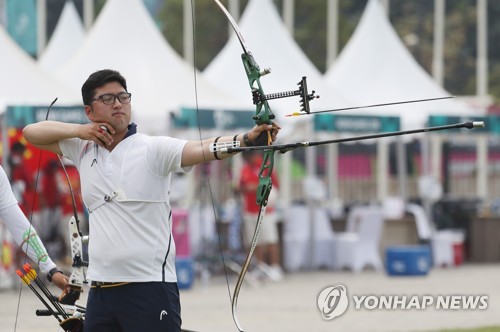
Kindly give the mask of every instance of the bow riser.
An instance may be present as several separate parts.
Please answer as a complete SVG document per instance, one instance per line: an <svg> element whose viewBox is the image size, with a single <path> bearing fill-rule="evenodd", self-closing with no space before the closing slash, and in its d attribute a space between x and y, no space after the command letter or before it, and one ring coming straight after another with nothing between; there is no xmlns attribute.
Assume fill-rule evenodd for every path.
<svg viewBox="0 0 500 332"><path fill-rule="evenodd" d="M249 85L252 91L252 97L253 101L256 106L256 112L254 118L256 125L271 124L273 119L275 118L267 101L260 98L264 95L264 92L260 80L260 78L263 74L261 73L259 65L255 61L251 52L246 52L241 55L241 57L243 64L247 77ZM267 70L264 73L268 73L271 71Z"/></svg>
<svg viewBox="0 0 500 332"><path fill-rule="evenodd" d="M259 171L259 184L256 192L257 196L256 201L258 205L267 205L269 195L272 189L271 173L273 169L274 165L274 151L265 151L263 161L261 167Z"/></svg>
<svg viewBox="0 0 500 332"><path fill-rule="evenodd" d="M68 225L69 227L70 244L71 248L71 253L73 261L72 265L73 269L71 275L69 279L70 287L82 290L84 282L86 282L85 271L85 267L88 266L88 263L83 261L83 250L82 237L80 234L78 227L76 223L75 217L71 217Z"/></svg>

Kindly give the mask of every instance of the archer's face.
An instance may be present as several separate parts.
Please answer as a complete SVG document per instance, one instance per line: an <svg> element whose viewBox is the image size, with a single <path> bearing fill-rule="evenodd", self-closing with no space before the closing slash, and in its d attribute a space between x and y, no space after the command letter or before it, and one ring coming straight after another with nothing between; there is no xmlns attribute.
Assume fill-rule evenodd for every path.
<svg viewBox="0 0 500 332"><path fill-rule="evenodd" d="M101 122L108 123L115 129L116 133L121 133L127 131L131 118L131 106L130 99L126 102L120 102L120 99L124 100L123 96L128 92L117 82L110 82L96 89L93 101L90 106L85 106L85 111L90 121L95 122ZM113 100L113 96L115 95L114 102L108 103ZM120 96L119 98L115 96Z"/></svg>

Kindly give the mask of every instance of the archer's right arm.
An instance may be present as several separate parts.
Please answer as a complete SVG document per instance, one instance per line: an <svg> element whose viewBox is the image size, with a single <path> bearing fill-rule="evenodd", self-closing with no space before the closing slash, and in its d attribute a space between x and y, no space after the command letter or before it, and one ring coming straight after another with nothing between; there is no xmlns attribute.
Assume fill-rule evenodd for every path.
<svg viewBox="0 0 500 332"><path fill-rule="evenodd" d="M101 123L97 123L79 124L54 121L43 121L26 126L23 130L23 135L28 142L42 149L50 151L62 156L62 152L59 146L59 141L71 138L79 138L83 140L91 140L102 146L112 141L111 135L105 131L99 131Z"/></svg>

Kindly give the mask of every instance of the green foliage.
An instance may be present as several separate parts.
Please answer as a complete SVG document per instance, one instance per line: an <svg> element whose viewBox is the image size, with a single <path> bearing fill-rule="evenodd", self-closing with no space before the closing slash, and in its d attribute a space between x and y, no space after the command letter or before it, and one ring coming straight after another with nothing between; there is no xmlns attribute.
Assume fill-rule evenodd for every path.
<svg viewBox="0 0 500 332"><path fill-rule="evenodd" d="M95 3L94 8L96 15L97 16L100 12L104 6L106 2L106 0L96 0Z"/></svg>
<svg viewBox="0 0 500 332"><path fill-rule="evenodd" d="M194 5L194 11L192 14L194 18L195 44L194 42L195 54L195 61L198 69L203 70L224 46L228 39L229 23L224 15L213 1L200 0L202 1L193 1ZM162 10L158 16L158 21L162 23L162 31L172 46L179 54L183 55L183 0L166 0ZM247 1L240 1L243 9ZM227 8L227 0L222 2Z"/></svg>
<svg viewBox="0 0 500 332"><path fill-rule="evenodd" d="M407 1L403 0L391 0L390 19L399 36L417 61L427 72L431 72L432 68L433 28L433 8L434 0Z"/></svg>

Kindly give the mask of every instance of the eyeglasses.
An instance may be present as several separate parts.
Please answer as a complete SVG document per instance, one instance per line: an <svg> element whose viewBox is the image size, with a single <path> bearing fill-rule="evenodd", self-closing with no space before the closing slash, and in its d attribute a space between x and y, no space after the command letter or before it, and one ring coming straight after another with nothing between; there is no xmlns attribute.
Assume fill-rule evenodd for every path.
<svg viewBox="0 0 500 332"><path fill-rule="evenodd" d="M92 100L91 103L95 102L93 101L101 100L103 104L107 105L111 105L115 103L117 97L119 101L119 102L123 104L127 104L130 103L131 99L131 93L126 92L122 92L116 95L114 94L104 94Z"/></svg>

